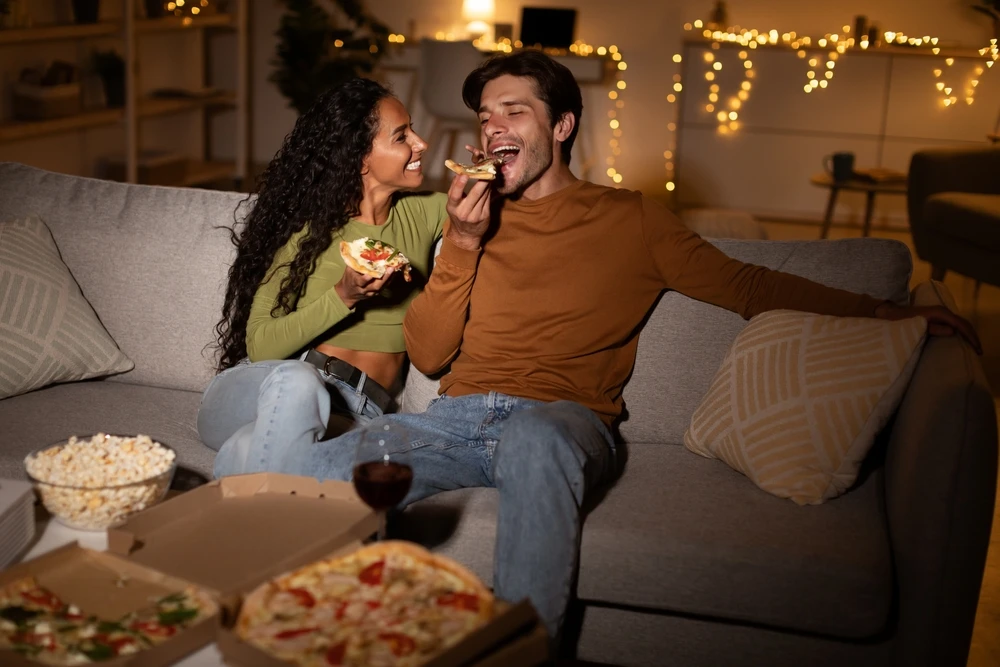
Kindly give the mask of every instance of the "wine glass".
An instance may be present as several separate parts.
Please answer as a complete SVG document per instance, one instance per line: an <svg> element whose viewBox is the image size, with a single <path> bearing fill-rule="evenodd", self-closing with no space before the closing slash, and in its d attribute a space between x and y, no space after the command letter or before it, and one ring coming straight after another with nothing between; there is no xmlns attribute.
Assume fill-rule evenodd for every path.
<svg viewBox="0 0 1000 667"><path fill-rule="evenodd" d="M409 434L405 428L397 424L385 423L364 429L356 448L353 472L353 484L360 498L377 513L379 521L377 541L386 540L386 512L399 504L406 496L412 484L413 472L411 465Z"/></svg>

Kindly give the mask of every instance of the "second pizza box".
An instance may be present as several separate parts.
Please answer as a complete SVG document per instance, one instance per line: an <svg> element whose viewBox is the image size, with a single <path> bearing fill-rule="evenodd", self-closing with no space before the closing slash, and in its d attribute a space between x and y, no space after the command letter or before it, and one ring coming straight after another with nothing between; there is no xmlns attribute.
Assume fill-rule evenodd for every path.
<svg viewBox="0 0 1000 667"><path fill-rule="evenodd" d="M108 531L108 550L150 568L191 581L213 592L225 609L232 610L239 602L240 595L276 575L318 559L344 547L358 545L377 529L377 516L361 501L350 484L336 481L320 482L312 478L269 473L259 473L227 477L192 490L135 515L123 525Z"/></svg>
<svg viewBox="0 0 1000 667"><path fill-rule="evenodd" d="M214 640L219 622L217 609L208 609L204 618L181 630L173 622L162 619L163 624L150 620L141 623L143 633L162 638L167 631L170 639L151 645L140 641L134 633L126 634L124 617L130 613L150 608L153 602L186 590L192 583L143 566L116 555L82 548L74 543L0 572L0 590L30 577L41 590L34 591L34 603L56 609L56 600L72 607L79 620L65 620L60 627L90 626L99 645L89 644L91 652L103 647L107 654L100 656L102 665L121 667L161 667L173 664L184 656ZM40 624L22 632L21 653L10 650L0 650L0 664L10 667L36 667L41 663L27 656L35 653L54 659L71 649L70 635L53 626L39 633ZM0 621L17 625L24 622L25 609L15 604L0 610ZM116 640L102 637L118 632L117 642L128 641L133 652L122 650L122 654L113 659L107 647L116 645ZM85 622L90 615L103 621L96 627ZM114 653L122 649L119 643Z"/></svg>

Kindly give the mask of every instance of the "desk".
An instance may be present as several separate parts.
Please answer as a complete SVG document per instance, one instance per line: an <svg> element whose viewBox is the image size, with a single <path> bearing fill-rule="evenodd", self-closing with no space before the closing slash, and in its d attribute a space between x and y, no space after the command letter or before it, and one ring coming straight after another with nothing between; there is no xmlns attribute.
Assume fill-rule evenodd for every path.
<svg viewBox="0 0 1000 667"><path fill-rule="evenodd" d="M810 183L815 186L828 188L830 192L824 217L822 229L820 238L827 238L838 194L841 190L861 192L866 193L866 208L862 236L869 237L876 195L881 194L907 195L907 182L876 182L860 179L852 179L844 181L836 181L828 174L823 173L810 178Z"/></svg>

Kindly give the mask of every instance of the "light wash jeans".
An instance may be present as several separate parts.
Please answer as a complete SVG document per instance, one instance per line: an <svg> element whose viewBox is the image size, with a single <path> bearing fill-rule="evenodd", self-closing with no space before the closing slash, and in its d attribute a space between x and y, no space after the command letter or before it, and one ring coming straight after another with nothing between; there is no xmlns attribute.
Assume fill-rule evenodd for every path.
<svg viewBox="0 0 1000 667"><path fill-rule="evenodd" d="M360 391L368 377L363 377L358 389L300 360L269 360L252 363L245 361L216 375L204 392L197 420L199 435L203 443L217 451L232 442L230 449L241 451L262 448L279 449L298 444L311 445L333 434L338 435L380 416L383 412Z"/></svg>
<svg viewBox="0 0 1000 667"><path fill-rule="evenodd" d="M216 477L264 470L329 479L350 480L356 444L365 431L391 422L409 431L414 481L404 505L439 492L466 487L496 487L500 495L494 562L494 593L503 600L516 601L529 597L556 643L559 637L578 568L583 504L587 494L614 477L616 470L612 433L591 410L571 401L545 403L494 393L434 399L424 414L388 414L334 439L317 442L299 434L303 431L319 432L323 423L314 409L311 421L302 415L283 423L269 422L275 433L287 430L287 438L230 440L220 449L215 464Z"/></svg>

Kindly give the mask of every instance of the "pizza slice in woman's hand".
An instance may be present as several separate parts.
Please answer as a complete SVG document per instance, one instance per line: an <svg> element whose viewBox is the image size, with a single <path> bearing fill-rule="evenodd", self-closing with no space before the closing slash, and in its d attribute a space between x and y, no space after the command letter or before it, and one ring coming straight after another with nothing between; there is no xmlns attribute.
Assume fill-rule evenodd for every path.
<svg viewBox="0 0 1000 667"><path fill-rule="evenodd" d="M387 268L391 267L396 271L402 271L404 280L408 282L412 280L410 273L411 267L409 260L397 249L391 245L379 240L362 237L351 242L341 241L340 246L340 252L346 264L354 270L362 274L376 278L382 278Z"/></svg>

